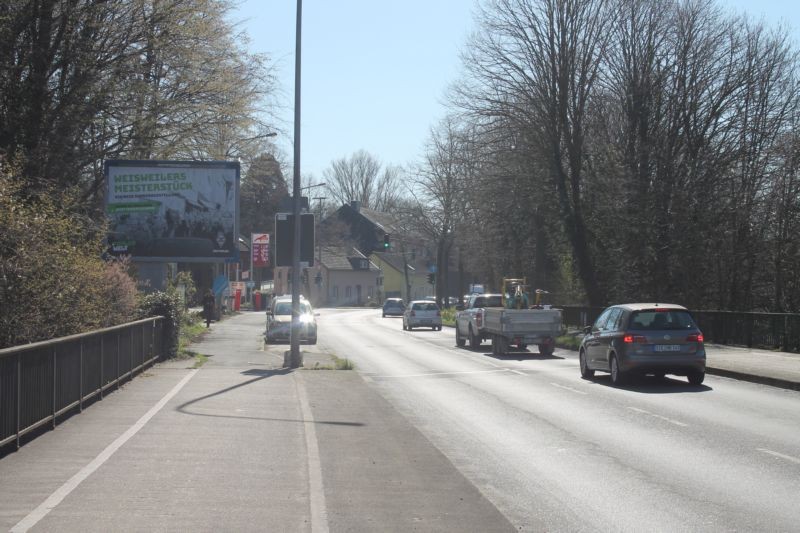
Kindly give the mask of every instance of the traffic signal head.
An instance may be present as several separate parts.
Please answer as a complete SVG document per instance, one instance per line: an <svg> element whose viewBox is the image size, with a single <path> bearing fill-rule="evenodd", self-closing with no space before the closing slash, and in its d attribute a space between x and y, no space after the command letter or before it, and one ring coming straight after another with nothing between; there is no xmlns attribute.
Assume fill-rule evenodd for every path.
<svg viewBox="0 0 800 533"><path fill-rule="evenodd" d="M433 273L428 273L427 279L428 277L428 283L433 285L434 283L435 285L435 274Z"/></svg>
<svg viewBox="0 0 800 533"><path fill-rule="evenodd" d="M384 251L388 251L390 247L390 234L386 233L383 238L383 247Z"/></svg>

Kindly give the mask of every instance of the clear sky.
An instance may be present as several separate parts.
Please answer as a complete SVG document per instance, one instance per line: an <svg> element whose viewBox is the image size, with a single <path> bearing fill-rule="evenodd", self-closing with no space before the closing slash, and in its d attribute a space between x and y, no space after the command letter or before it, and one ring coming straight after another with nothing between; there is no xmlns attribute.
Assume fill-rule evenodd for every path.
<svg viewBox="0 0 800 533"><path fill-rule="evenodd" d="M402 165L416 161L421 156L430 128L446 113L442 104L447 86L458 77L460 70L459 54L473 26L474 0L305 0L303 4L302 50L301 173L304 177L310 174L321 182L323 170L335 159L350 155L360 149L365 149L384 163ZM290 0L242 0L233 17L251 37L251 51L267 54L278 63L278 78L283 91L280 101L284 107L280 114L286 134L278 137L276 142L288 157L287 164L291 165L294 80L295 21L296 3ZM800 0L721 0L720 5L733 11L746 13L771 25L784 23L791 29L795 43L800 47Z"/></svg>

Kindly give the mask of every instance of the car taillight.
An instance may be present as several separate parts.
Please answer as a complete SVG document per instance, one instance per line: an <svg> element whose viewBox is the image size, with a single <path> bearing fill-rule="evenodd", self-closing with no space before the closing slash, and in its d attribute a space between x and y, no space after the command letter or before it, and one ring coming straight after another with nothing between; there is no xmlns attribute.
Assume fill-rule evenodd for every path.
<svg viewBox="0 0 800 533"><path fill-rule="evenodd" d="M688 336L686 340L689 342L700 342L700 343L704 342L704 337L702 333L700 334L693 334Z"/></svg>
<svg viewBox="0 0 800 533"><path fill-rule="evenodd" d="M482 311L481 313L480 311L476 313L476 326L480 328L481 326L482 328Z"/></svg>
<svg viewBox="0 0 800 533"><path fill-rule="evenodd" d="M623 337L623 342L626 343L645 343L647 342L647 338L639 335L625 334Z"/></svg>
<svg viewBox="0 0 800 533"><path fill-rule="evenodd" d="M437 310L436 315L437 316L441 316L441 312Z"/></svg>

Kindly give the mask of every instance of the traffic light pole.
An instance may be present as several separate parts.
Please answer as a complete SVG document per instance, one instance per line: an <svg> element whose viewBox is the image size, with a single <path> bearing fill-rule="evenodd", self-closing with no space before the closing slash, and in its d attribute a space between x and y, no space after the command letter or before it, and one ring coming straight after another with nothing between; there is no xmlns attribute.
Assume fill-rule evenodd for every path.
<svg viewBox="0 0 800 533"><path fill-rule="evenodd" d="M295 73L294 131L293 191L294 232L291 283L292 281L292 318L290 334L290 368L298 368L303 366L303 361L299 346L300 321L299 314L300 277L301 205L300 169L300 129L301 107L301 36L302 0L297 0L296 32Z"/></svg>

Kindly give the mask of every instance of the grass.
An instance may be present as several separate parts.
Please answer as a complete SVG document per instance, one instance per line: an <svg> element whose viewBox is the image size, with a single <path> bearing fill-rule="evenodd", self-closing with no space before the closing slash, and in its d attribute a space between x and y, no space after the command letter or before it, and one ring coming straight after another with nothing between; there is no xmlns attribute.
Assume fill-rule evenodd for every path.
<svg viewBox="0 0 800 533"><path fill-rule="evenodd" d="M556 338L556 346L563 349L567 349L577 351L579 348L582 340L582 336L570 335L564 335Z"/></svg>
<svg viewBox="0 0 800 533"><path fill-rule="evenodd" d="M332 355L334 365L323 365L318 362L315 363L313 367L305 367L306 369L311 370L355 370L355 364L350 360L346 358L340 358L334 355Z"/></svg>
<svg viewBox="0 0 800 533"><path fill-rule="evenodd" d="M180 327L178 347L176 358L181 360L194 358L196 359L194 368L198 368L207 361L207 357L194 351L189 349L189 346L204 336L208 331L201 317L196 313L186 313L181 321Z"/></svg>
<svg viewBox="0 0 800 533"><path fill-rule="evenodd" d="M454 308L446 308L441 311L442 325L446 326L455 327L455 312L456 312Z"/></svg>

